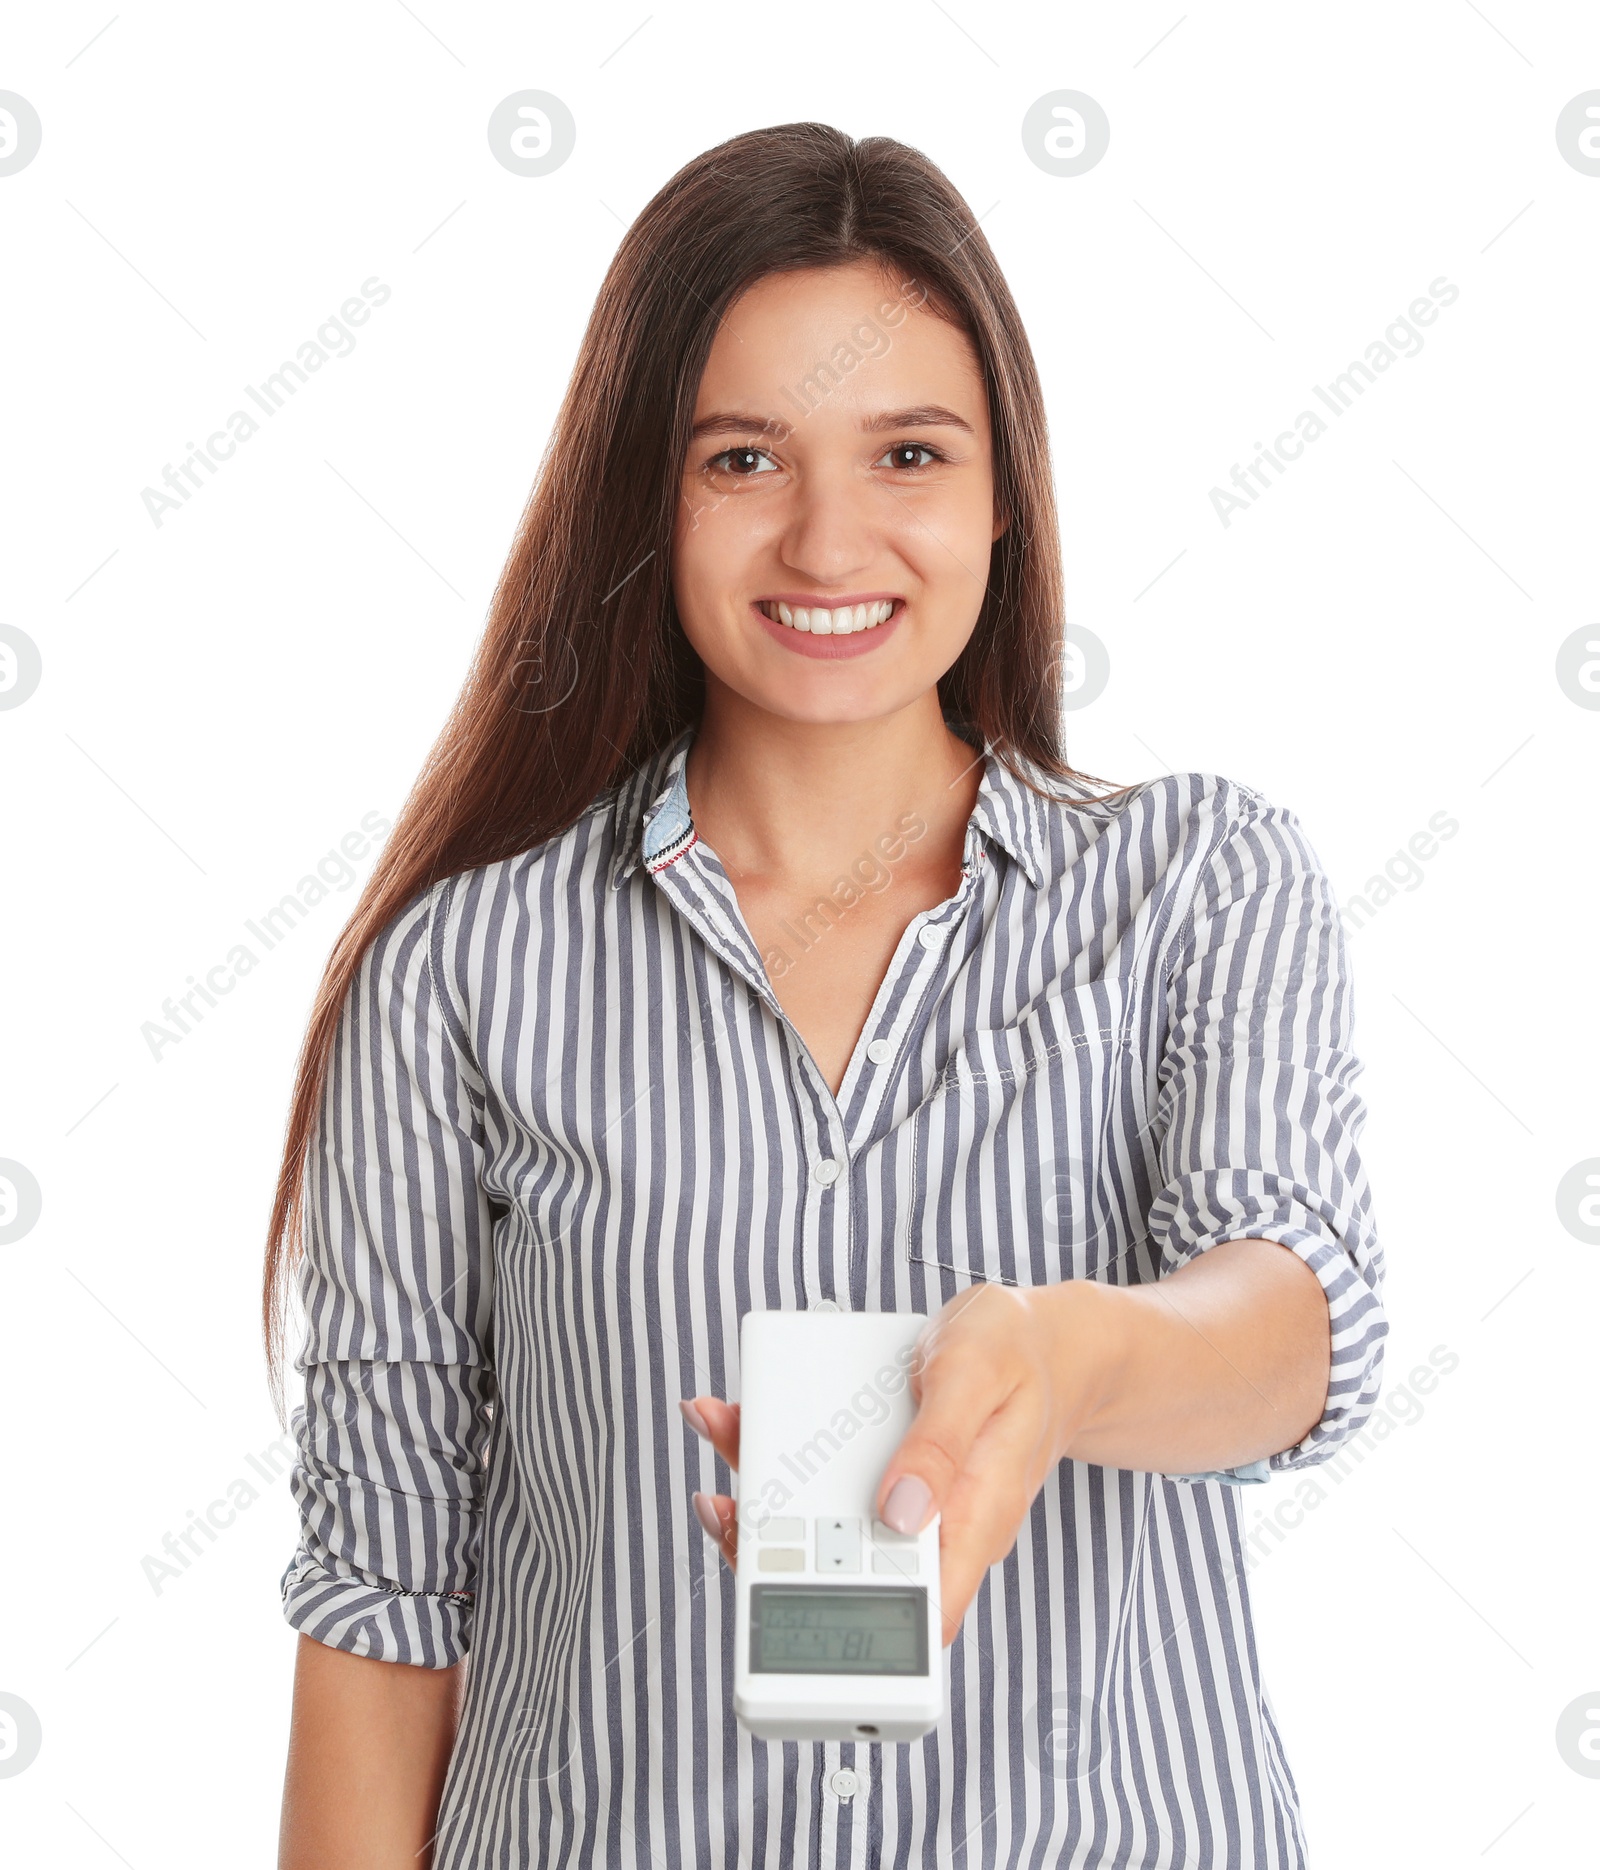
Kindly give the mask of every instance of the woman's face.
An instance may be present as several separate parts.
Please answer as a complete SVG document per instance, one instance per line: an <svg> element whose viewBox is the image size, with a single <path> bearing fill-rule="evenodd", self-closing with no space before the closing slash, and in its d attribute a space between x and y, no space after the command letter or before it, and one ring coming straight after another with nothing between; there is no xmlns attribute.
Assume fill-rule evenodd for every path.
<svg viewBox="0 0 1600 1870"><path fill-rule="evenodd" d="M956 660L975 626L986 587L991 546L1004 524L995 509L987 403L976 353L966 336L923 307L919 284L863 263L768 276L735 301L717 333L700 383L673 538L673 585L680 619L713 688L719 682L757 708L794 721L837 722L880 719L923 696Z"/></svg>

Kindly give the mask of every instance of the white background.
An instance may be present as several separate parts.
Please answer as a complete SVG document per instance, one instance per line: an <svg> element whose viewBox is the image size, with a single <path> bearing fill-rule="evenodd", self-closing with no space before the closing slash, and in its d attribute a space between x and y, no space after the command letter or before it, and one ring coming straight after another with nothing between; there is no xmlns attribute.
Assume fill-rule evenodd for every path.
<svg viewBox="0 0 1600 1870"><path fill-rule="evenodd" d="M1600 14L1576 4L1127 5L1040 11L996 4L541 10L503 5L125 6L102 0L12 16L0 79L43 119L39 157L2 179L5 571L0 618L39 644L43 682L0 722L8 910L0 1156L25 1163L44 1191L39 1224L0 1251L4 1638L0 1682L42 1720L39 1758L0 1785L0 1826L16 1865L272 1864L294 1642L277 1595L296 1529L288 1494L249 1466L278 1436L256 1338L258 1265L295 1055L321 967L355 896L338 890L159 1063L140 1031L371 812L394 816L463 675L601 277L625 225L685 159L740 130L807 117L915 143L945 169L982 221L1016 294L1046 382L1073 620L1108 646L1110 685L1069 723L1077 764L1118 781L1189 767L1236 776L1296 810L1345 904L1440 811L1460 827L1351 941L1371 1174L1389 1263L1389 1386L1442 1345L1460 1360L1409 1421L1272 1548L1252 1578L1261 1648L1319 1870L1574 1864L1594 1848L1600 1789L1558 1755L1557 1716L1600 1683L1594 1599L1594 1349L1600 1254L1559 1222L1557 1182L1600 1148L1595 1082L1594 809L1599 719L1556 683L1558 646L1595 622L1594 533L1599 186L1557 151L1559 108L1600 83ZM338 358L159 528L140 495L374 274L393 294ZM1209 496L1441 275L1459 299L1270 490L1224 528ZM489 111L528 86L565 99L579 125L574 156L550 177L517 178L490 157ZM1019 137L1027 106L1063 86L1096 97L1112 122L1106 159L1075 179L1041 173ZM260 1497L158 1593L142 1561L240 1478ZM1283 1479L1250 1498L1252 1516L1293 1497Z"/></svg>

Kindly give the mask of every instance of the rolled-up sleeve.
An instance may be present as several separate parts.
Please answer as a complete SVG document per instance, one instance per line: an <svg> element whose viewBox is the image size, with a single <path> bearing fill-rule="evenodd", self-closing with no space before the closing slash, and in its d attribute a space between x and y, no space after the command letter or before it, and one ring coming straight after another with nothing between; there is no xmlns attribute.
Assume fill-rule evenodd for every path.
<svg viewBox="0 0 1600 1870"><path fill-rule="evenodd" d="M373 1658L444 1669L462 1658L468 1646L476 1577L483 1473L495 1394L491 1355L493 1215L484 1187L484 1097L461 1014L439 990L448 973L435 947L448 880L427 891L387 924L365 953L342 1012L304 1178L304 1255L298 1276L307 1334L293 1368L303 1377L304 1400L290 1415L297 1451L289 1483L301 1520L301 1541L282 1578L284 1614L292 1626L326 1645Z"/></svg>
<svg viewBox="0 0 1600 1870"><path fill-rule="evenodd" d="M1362 1068L1352 1049L1352 997L1340 915L1322 868L1294 815L1244 787L1225 781L1225 824L1200 872L1191 907L1173 942L1166 986L1168 1033L1159 1073L1160 1187L1148 1222L1165 1274L1224 1241L1254 1237L1276 1242L1301 1257L1319 1281L1328 1305L1332 1365L1322 1417L1298 1443L1243 1467L1173 1479L1249 1482L1323 1461L1364 1424L1378 1396L1386 1325L1381 1296L1383 1264L1368 1183L1358 1147L1367 1111L1355 1087Z"/></svg>

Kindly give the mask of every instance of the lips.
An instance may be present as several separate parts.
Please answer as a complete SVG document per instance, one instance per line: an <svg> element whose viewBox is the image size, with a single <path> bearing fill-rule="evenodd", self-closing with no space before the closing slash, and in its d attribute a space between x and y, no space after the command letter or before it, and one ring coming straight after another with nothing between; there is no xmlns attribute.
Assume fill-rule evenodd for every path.
<svg viewBox="0 0 1600 1870"><path fill-rule="evenodd" d="M884 596L863 597L847 605L817 606L793 603L788 597L753 601L750 607L752 619L761 630L788 651L810 659L834 661L853 659L871 653L895 634L906 607L903 599ZM816 629L816 613L821 610L831 628ZM851 627L844 631L837 626L843 612ZM801 628L796 620L803 615L808 628ZM783 621L783 611L788 611L790 620Z"/></svg>

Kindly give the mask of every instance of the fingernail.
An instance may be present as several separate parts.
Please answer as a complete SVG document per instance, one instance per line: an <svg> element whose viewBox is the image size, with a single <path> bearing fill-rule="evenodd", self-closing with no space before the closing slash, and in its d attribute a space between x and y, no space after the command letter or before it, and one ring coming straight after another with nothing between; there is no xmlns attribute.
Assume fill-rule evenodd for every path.
<svg viewBox="0 0 1600 1870"><path fill-rule="evenodd" d="M681 1399L678 1405L685 1419L694 1431L703 1438L710 1440L710 1431L702 1414L691 1400Z"/></svg>
<svg viewBox="0 0 1600 1870"><path fill-rule="evenodd" d="M926 1482L914 1475L905 1475L896 1482L886 1501L882 1516L884 1523L895 1530L904 1533L915 1533L920 1530L932 1501L931 1491Z"/></svg>
<svg viewBox="0 0 1600 1870"><path fill-rule="evenodd" d="M708 1537L720 1544L722 1539L722 1530L716 1510L710 1498L697 1490L692 1496L692 1502L695 1513Z"/></svg>

